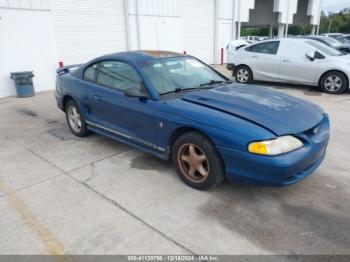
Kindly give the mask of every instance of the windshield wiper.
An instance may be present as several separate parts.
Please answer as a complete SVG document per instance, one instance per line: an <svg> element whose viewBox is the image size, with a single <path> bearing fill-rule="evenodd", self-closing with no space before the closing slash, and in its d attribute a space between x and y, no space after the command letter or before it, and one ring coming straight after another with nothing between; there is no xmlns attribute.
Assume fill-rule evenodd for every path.
<svg viewBox="0 0 350 262"><path fill-rule="evenodd" d="M161 96L173 93L179 93L189 91L205 89L212 85L217 84L228 83L232 83L232 81L228 81L220 80L221 81L215 80L211 80L210 82L201 84L198 86L197 87L181 88L180 87L168 92L159 94L161 95Z"/></svg>
<svg viewBox="0 0 350 262"><path fill-rule="evenodd" d="M224 83L220 81L221 82L213 83L205 84L201 84L201 85L197 87L183 88L177 88L173 91L176 93L178 93L183 92L197 90L208 89L212 88L210 86L213 84Z"/></svg>
<svg viewBox="0 0 350 262"><path fill-rule="evenodd" d="M212 80L209 82L200 84L200 87L213 85L216 84L231 83L232 83L232 81L216 80Z"/></svg>
<svg viewBox="0 0 350 262"><path fill-rule="evenodd" d="M199 89L197 88L177 88L173 90L168 92L163 93L159 94L162 95L160 96L169 94L174 93L179 93L187 91Z"/></svg>
<svg viewBox="0 0 350 262"><path fill-rule="evenodd" d="M190 87L188 88L177 88L173 91L176 93L184 92L194 90L200 89L197 87Z"/></svg>

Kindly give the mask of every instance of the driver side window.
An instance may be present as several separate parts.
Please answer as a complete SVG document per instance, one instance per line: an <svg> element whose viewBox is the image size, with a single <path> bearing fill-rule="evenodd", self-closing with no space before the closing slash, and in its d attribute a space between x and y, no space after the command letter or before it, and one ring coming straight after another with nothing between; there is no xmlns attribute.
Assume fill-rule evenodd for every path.
<svg viewBox="0 0 350 262"><path fill-rule="evenodd" d="M140 87L142 80L134 69L129 65L123 62L115 61L105 61L100 63L100 67L97 78L97 83L105 86L113 88L118 90L123 91L129 88Z"/></svg>

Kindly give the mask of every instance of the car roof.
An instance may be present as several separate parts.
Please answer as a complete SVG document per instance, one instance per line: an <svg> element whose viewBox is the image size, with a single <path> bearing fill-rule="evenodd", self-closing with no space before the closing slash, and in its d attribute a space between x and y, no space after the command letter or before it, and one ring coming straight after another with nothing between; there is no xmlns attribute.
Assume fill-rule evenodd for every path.
<svg viewBox="0 0 350 262"><path fill-rule="evenodd" d="M345 35L341 33L324 33L326 34L321 34L325 36L330 35Z"/></svg>
<svg viewBox="0 0 350 262"><path fill-rule="evenodd" d="M116 60L120 59L126 61L130 61L136 63L141 63L145 62L152 61L163 58L179 57L183 57L187 56L187 55L179 53L168 51L144 50L138 50L140 51L135 51L121 52L105 55L95 59L96 60Z"/></svg>
<svg viewBox="0 0 350 262"><path fill-rule="evenodd" d="M312 38L303 37L300 37L296 38L287 38L275 39L277 40L291 43L296 42L300 42L298 43L302 42L307 44L307 41L314 41L318 42L318 41Z"/></svg>
<svg viewBox="0 0 350 262"><path fill-rule="evenodd" d="M316 39L329 39L329 37L328 36L320 35L310 35L306 36L301 37L303 38Z"/></svg>
<svg viewBox="0 0 350 262"><path fill-rule="evenodd" d="M272 39L264 40L254 44L255 45L260 43L264 43L277 41L281 41L296 42L302 40L300 41L304 41L308 39L302 37L298 38L291 38L287 37L289 38L280 38Z"/></svg>

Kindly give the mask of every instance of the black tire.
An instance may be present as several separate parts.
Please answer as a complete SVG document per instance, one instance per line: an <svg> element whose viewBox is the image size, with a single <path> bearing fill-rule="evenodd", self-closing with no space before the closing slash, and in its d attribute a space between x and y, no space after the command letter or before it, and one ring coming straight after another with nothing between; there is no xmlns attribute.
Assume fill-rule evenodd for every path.
<svg viewBox="0 0 350 262"><path fill-rule="evenodd" d="M197 132L188 132L179 137L175 142L172 149L172 162L179 176L184 183L193 188L200 190L205 190L213 188L221 184L225 179L224 165L216 149L209 139ZM182 157L191 158L190 149L192 144L194 149L196 158L199 157L194 161L201 161L201 168L197 169L196 170L192 177L190 174L190 164L183 159ZM199 160L199 158L206 158L205 160ZM200 170L207 175L203 175L199 170Z"/></svg>
<svg viewBox="0 0 350 262"><path fill-rule="evenodd" d="M237 67L233 74L233 75L235 78L236 82L244 84L248 84L252 82L253 80L253 75L251 69L247 66L240 66L238 67Z"/></svg>
<svg viewBox="0 0 350 262"><path fill-rule="evenodd" d="M90 132L88 131L86 123L84 118L80 111L79 107L75 101L71 100L69 101L68 101L65 108L66 118L67 123L71 131L74 135L79 137L83 137L87 136ZM80 119L80 125L74 126L74 125L70 119L71 110L74 110L75 108L76 112L77 114L78 112Z"/></svg>
<svg viewBox="0 0 350 262"><path fill-rule="evenodd" d="M347 78L343 73L336 71L331 71L333 72L329 72L323 76L320 82L320 87L323 92L331 94L341 94L345 92L349 89L349 82Z"/></svg>

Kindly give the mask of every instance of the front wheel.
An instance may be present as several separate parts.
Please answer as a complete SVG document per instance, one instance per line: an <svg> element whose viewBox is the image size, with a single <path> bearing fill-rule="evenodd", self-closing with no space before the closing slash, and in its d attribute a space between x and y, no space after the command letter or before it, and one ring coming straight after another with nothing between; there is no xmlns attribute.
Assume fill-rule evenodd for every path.
<svg viewBox="0 0 350 262"><path fill-rule="evenodd" d="M66 105L66 110L65 108L66 115L66 119L69 127L71 131L74 135L79 137L83 137L89 134L89 131L87 130L87 126L77 104L72 100L70 100Z"/></svg>
<svg viewBox="0 0 350 262"><path fill-rule="evenodd" d="M234 74L236 81L239 83L247 84L252 82L253 78L253 75L249 67L245 66L240 66L235 70Z"/></svg>
<svg viewBox="0 0 350 262"><path fill-rule="evenodd" d="M200 190L205 190L216 187L224 181L225 177L223 164L213 144L204 136L196 132L190 132L183 135L177 139L172 149L172 161L179 176L183 182L193 188Z"/></svg>
<svg viewBox="0 0 350 262"><path fill-rule="evenodd" d="M343 73L335 71L334 72L330 72L323 76L320 82L320 86L323 92L325 92L331 94L341 94L345 92L348 88L349 83L346 77Z"/></svg>

